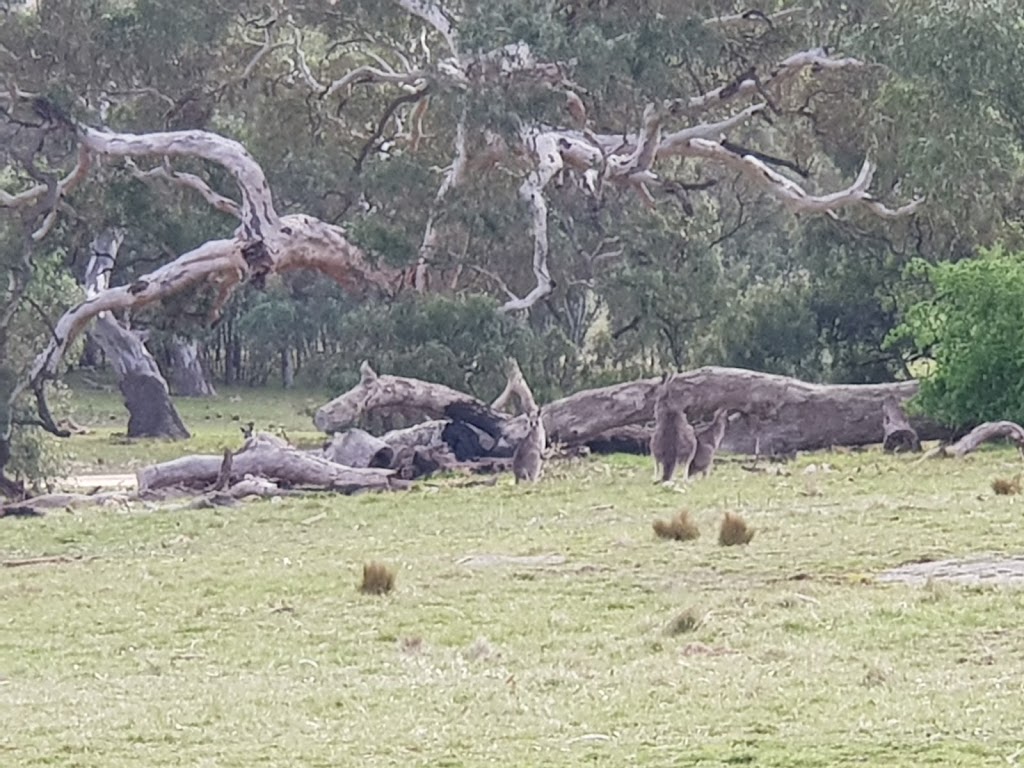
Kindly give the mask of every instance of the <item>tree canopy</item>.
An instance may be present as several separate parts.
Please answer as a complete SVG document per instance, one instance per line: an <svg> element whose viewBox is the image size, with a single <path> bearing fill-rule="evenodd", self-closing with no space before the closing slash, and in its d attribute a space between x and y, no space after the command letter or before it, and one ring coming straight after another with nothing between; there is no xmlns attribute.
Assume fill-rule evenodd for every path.
<svg viewBox="0 0 1024 768"><path fill-rule="evenodd" d="M999 0L952 4L930 0L775 2L754 10L726 2L500 0L286 3L174 0L43 0L0 5L0 220L5 244L0 255L0 364L5 384L1 443L9 440L16 396L37 392L37 422L57 430L44 405L44 382L57 375L68 345L100 310L132 315L141 325L204 337L207 361L221 376L260 382L283 361L323 373L354 328L381 339L398 373L459 369L463 379L513 348L533 350L528 365L540 389L554 391L643 371L721 361L828 380L873 381L905 372L902 350L883 344L897 317L907 262L969 258L979 246L1020 244L1024 105L1019 90L1024 29L1013 4ZM28 299L80 274L87 242L109 225L128 233L110 289L61 316L68 291L36 312ZM425 338L401 352L404 317L416 317ZM479 301L489 301L507 320L484 319ZM440 332L465 322L481 331Z"/></svg>

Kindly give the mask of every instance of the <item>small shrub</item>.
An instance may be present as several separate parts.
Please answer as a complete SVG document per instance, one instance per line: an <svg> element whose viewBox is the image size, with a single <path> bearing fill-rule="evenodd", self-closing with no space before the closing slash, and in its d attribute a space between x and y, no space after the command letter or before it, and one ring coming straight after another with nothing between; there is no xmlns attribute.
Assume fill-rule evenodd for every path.
<svg viewBox="0 0 1024 768"><path fill-rule="evenodd" d="M665 630L666 634L673 636L691 632L697 629L703 623L704 617L697 609L690 608L675 616L668 624Z"/></svg>
<svg viewBox="0 0 1024 768"><path fill-rule="evenodd" d="M365 594L382 595L390 592L394 589L395 575L394 571L384 564L376 562L370 562L363 565L363 576L360 591Z"/></svg>
<svg viewBox="0 0 1024 768"><path fill-rule="evenodd" d="M754 530L748 526L745 520L738 514L727 512L723 518L719 533L719 545L726 546L744 545L750 542L754 534Z"/></svg>
<svg viewBox="0 0 1024 768"><path fill-rule="evenodd" d="M699 528L688 510L684 510L668 521L658 519L653 522L652 526L655 533L659 538L680 541L687 541L697 539L700 535Z"/></svg>

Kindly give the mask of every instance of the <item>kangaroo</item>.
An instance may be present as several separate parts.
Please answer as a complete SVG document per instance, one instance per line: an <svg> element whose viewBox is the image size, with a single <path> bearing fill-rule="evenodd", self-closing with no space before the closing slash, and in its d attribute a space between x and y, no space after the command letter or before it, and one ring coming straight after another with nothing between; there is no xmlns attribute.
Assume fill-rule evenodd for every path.
<svg viewBox="0 0 1024 768"><path fill-rule="evenodd" d="M515 478L517 484L522 481L537 482L543 466L543 452L546 446L546 434L539 409L528 414L528 431L517 446L513 455L512 465Z"/></svg>
<svg viewBox="0 0 1024 768"><path fill-rule="evenodd" d="M659 466L661 471L660 482L670 483L678 467L687 472L696 452L696 438L693 428L689 423L683 409L671 400L668 387L669 377L665 376L657 397L654 410L655 426L650 443L651 453L655 462L655 480L658 481Z"/></svg>
<svg viewBox="0 0 1024 768"><path fill-rule="evenodd" d="M696 450L688 471L690 477L700 474L706 477L711 473L715 455L724 436L728 420L728 410L720 408L716 410L710 423L696 432Z"/></svg>

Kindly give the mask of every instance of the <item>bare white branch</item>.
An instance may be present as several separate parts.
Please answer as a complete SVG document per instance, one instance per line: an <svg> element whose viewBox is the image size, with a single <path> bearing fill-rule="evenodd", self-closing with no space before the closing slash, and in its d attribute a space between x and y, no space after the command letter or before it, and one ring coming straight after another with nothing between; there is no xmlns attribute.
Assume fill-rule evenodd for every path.
<svg viewBox="0 0 1024 768"><path fill-rule="evenodd" d="M834 217L839 209L851 207L865 207L874 214L887 218L895 218L908 215L916 210L924 200L919 198L897 209L891 209L872 197L868 191L875 168L872 162L866 159L856 180L848 188L832 193L819 196L811 195L799 184L766 165L763 161L750 155L741 155L727 149L717 142L701 139L690 140L684 155L706 158L739 171L750 180L781 201L787 208L796 213L823 213Z"/></svg>
<svg viewBox="0 0 1024 768"><path fill-rule="evenodd" d="M669 102L665 106L674 114L696 114L726 101L754 94L759 90L792 78L807 68L812 68L816 71L834 69L864 67L864 63L858 59L846 57L842 58L831 56L820 47L793 54L782 61L775 69L765 76L758 78L752 73L737 80L702 94L687 99Z"/></svg>
<svg viewBox="0 0 1024 768"><path fill-rule="evenodd" d="M77 127L79 139L86 148L98 154L121 157L140 157L147 156L200 158L220 165L231 174L239 188L242 197L241 214L242 226L246 239L259 241L280 228L280 219L274 207L271 192L262 168L242 145L236 141L207 131L188 131L135 134L102 132L80 124Z"/></svg>
<svg viewBox="0 0 1024 768"><path fill-rule="evenodd" d="M80 147L75 167L63 178L58 183L58 200L64 195L73 190L87 175L91 166L91 156L85 147ZM47 184L37 183L31 187L13 195L0 188L0 207L9 208L14 208L33 204L40 200L48 191Z"/></svg>
<svg viewBox="0 0 1024 768"><path fill-rule="evenodd" d="M444 172L443 178L435 197L434 203L426 224L423 239L421 243L414 280L414 287L419 292L424 292L427 287L427 269L437 249L438 234L436 229L442 203L450 191L461 183L465 176L468 157L466 141L466 113L464 109L456 128L455 149L455 156L452 163Z"/></svg>
<svg viewBox="0 0 1024 768"><path fill-rule="evenodd" d="M398 5L413 15L419 17L442 36L453 56L459 57L458 40L458 35L454 25L454 19L441 5L433 0L397 0Z"/></svg>
<svg viewBox="0 0 1024 768"><path fill-rule="evenodd" d="M406 72L389 71L365 65L351 70L342 77L332 82L326 89L324 95L329 97L341 89L354 84L366 82L375 82L407 86L409 90L413 90L422 85L425 75L424 71L418 70Z"/></svg>
<svg viewBox="0 0 1024 768"><path fill-rule="evenodd" d="M139 169L132 159L127 159L126 164L134 177L148 182L153 179L162 179L175 185L194 190L200 194L204 200L217 210L240 219L241 215L241 210L237 202L214 191L202 178L190 173L174 171L166 164L160 165L145 171Z"/></svg>

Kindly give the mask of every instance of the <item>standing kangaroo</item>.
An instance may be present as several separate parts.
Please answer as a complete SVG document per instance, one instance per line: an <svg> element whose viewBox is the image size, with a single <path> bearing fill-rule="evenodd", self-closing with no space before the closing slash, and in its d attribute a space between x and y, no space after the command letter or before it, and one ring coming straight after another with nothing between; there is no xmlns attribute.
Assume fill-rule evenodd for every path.
<svg viewBox="0 0 1024 768"><path fill-rule="evenodd" d="M706 426L696 432L696 450L688 471L690 477L700 474L706 477L711 473L715 455L724 436L728 420L728 409L720 408L715 411L712 421Z"/></svg>
<svg viewBox="0 0 1024 768"><path fill-rule="evenodd" d="M683 472L687 472L696 451L696 438L693 428L689 423L682 407L672 401L668 387L669 377L665 376L656 400L654 409L655 425L650 444L651 452L655 462L655 478L657 483L659 466L661 470L661 482L667 483L671 481L677 468L682 468Z"/></svg>
<svg viewBox="0 0 1024 768"><path fill-rule="evenodd" d="M546 444L546 434L539 409L528 414L528 431L517 446L513 455L512 466L516 484L522 481L537 482L543 465L543 454Z"/></svg>

